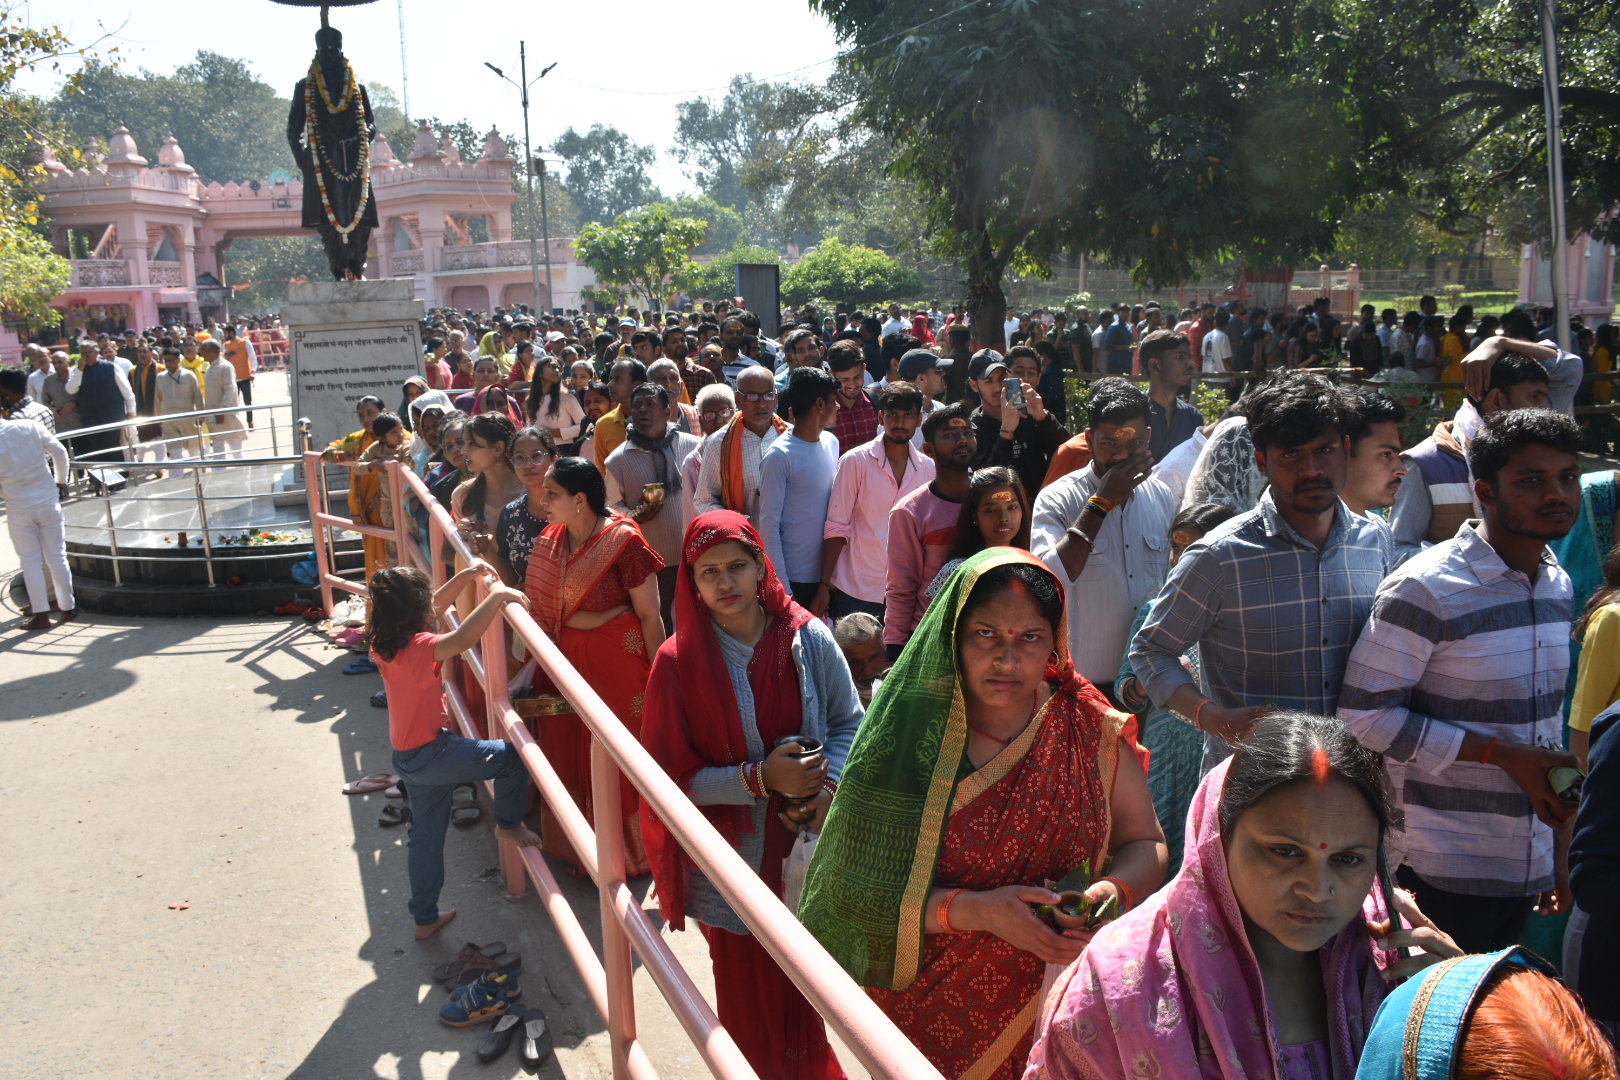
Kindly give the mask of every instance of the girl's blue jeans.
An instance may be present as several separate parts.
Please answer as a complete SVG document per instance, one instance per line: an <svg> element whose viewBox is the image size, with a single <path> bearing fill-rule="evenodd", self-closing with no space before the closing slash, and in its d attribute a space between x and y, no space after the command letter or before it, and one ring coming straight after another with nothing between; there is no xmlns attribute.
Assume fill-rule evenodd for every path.
<svg viewBox="0 0 1620 1080"><path fill-rule="evenodd" d="M529 778L515 747L505 741L466 739L443 729L432 742L407 750L393 750L393 770L401 777L409 796L411 815L408 845L408 869L411 891L408 907L417 925L432 925L438 918L438 900L444 881L443 849L452 806L454 785L486 780L494 780L494 813L499 826L510 829L520 826L527 806Z"/></svg>

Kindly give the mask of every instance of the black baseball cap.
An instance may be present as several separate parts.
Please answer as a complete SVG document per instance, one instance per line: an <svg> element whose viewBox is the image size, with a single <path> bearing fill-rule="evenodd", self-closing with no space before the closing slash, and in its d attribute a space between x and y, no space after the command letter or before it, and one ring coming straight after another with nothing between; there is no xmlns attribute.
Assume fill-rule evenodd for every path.
<svg viewBox="0 0 1620 1080"><path fill-rule="evenodd" d="M994 368L1008 369L1002 354L994 349L986 347L973 354L969 362L968 373L970 379L981 380L986 378Z"/></svg>
<svg viewBox="0 0 1620 1080"><path fill-rule="evenodd" d="M931 369L951 367L954 362L951 358L942 357L927 349L912 349L902 356L899 363L899 374L902 379L908 381L914 380L921 373Z"/></svg>

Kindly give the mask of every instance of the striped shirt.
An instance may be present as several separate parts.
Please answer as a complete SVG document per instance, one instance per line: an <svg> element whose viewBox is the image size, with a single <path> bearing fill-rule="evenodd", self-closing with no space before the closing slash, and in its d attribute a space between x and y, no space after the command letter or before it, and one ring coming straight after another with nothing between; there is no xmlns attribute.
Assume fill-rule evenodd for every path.
<svg viewBox="0 0 1620 1080"><path fill-rule="evenodd" d="M1328 715L1336 710L1345 663L1371 608L1378 585L1390 568L1389 547L1377 526L1339 502L1328 539L1320 550L1302 537L1280 516L1269 489L1254 509L1230 519L1188 548L1176 565L1130 649L1130 660L1151 700L1162 702L1192 680L1180 659L1194 644L1200 649L1202 692L1224 708L1264 704Z"/></svg>
<svg viewBox="0 0 1620 1080"><path fill-rule="evenodd" d="M1508 567L1469 521L1451 539L1413 556L1384 582L1346 671L1339 715L1365 746L1384 754L1392 787L1406 820L1392 847L1404 850L1404 860L1424 881L1448 891L1481 896L1526 896L1554 887L1554 833L1535 816L1531 800L1499 767L1455 760L1466 732L1549 748L1561 747L1563 694L1568 665L1572 594L1569 577L1545 548L1535 579Z"/></svg>

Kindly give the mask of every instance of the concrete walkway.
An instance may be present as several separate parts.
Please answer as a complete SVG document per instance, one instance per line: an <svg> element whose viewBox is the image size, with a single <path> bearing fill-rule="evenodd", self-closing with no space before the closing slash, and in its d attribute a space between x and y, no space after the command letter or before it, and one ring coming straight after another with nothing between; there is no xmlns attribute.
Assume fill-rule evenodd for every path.
<svg viewBox="0 0 1620 1080"><path fill-rule="evenodd" d="M0 941L0 1037L7 1080L65 1077L439 1080L522 1076L516 1053L486 1067L473 1054L485 1029L451 1030L435 1018L446 997L428 973L467 941L502 940L525 956L524 1001L548 1012L558 1053L543 1075L588 1080L612 1076L606 1035L536 899L508 903L498 876L490 811L477 827L450 830L444 903L461 913L434 941L418 944L406 909L405 830L376 824L384 796L344 797L344 781L389 767L385 712L367 704L380 679L340 673L349 656L297 618L129 619L90 615L44 632L27 634L7 589L0 588L0 810L0 901L11 922ZM637 973L638 1022L645 1047L666 1078L698 1078L709 1074L644 973ZM706 995L713 989L706 949L698 933L666 935ZM593 934L599 924L595 888L556 870L582 922ZM0 582L8 585L18 565L8 540L0 539Z"/></svg>

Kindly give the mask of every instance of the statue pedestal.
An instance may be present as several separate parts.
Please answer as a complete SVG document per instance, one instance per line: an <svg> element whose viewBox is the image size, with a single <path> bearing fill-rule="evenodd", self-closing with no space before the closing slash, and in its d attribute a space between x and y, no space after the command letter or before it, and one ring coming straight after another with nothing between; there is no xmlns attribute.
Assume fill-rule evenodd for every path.
<svg viewBox="0 0 1620 1080"><path fill-rule="evenodd" d="M358 429L355 407L362 397L375 395L391 410L397 408L405 379L425 374L419 324L426 312L423 302L415 299L413 278L293 284L281 313L291 345L290 376L294 415L311 421L311 447L317 449Z"/></svg>

